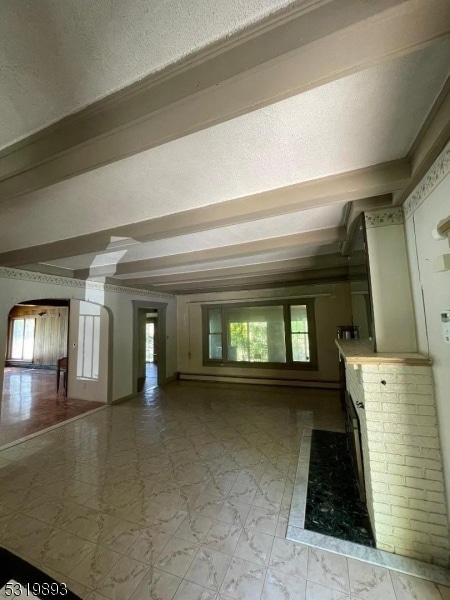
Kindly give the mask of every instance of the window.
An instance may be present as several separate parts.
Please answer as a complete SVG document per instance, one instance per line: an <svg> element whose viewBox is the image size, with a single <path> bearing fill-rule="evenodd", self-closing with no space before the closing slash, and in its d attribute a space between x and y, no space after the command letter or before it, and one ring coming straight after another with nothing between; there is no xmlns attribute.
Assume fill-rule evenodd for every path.
<svg viewBox="0 0 450 600"><path fill-rule="evenodd" d="M314 318L314 299L304 299L288 302L216 305L203 305L204 351L204 363L211 365L250 366L316 369L317 365Z"/></svg>
<svg viewBox="0 0 450 600"><path fill-rule="evenodd" d="M19 360L32 361L34 353L34 344L35 322L35 318L28 318L24 319L12 319L12 326L11 347L10 358L13 360Z"/></svg>

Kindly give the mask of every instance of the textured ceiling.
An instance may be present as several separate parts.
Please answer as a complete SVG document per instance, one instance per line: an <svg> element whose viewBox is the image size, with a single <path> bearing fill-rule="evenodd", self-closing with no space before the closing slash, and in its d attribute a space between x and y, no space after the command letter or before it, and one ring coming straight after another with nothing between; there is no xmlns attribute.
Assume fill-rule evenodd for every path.
<svg viewBox="0 0 450 600"><path fill-rule="evenodd" d="M2 0L0 20L0 149L218 40L223 40L283 8L326 5L330 12L320 13L310 31L320 37L308 65L310 82L329 82L266 106L293 93L284 87L285 62L270 61L270 96L242 74L241 97L251 90L251 101L241 110L225 112L219 123L188 136L190 113L185 102L171 103L170 120L188 123L163 139L174 140L131 156L140 148L149 148L151 135L128 149L126 136L109 136L122 122L91 111L88 130L99 137L115 154L102 153L97 146L75 138L73 120L67 128L52 128L59 136L22 146L20 152L2 154L5 177L2 192L5 199L0 204L0 265L19 266L38 260L28 268L77 276L113 277L130 285L146 285L174 292L224 288L231 285L274 285L305 280L346 279L348 261L340 252L349 222L365 207L389 206L394 193L403 192L418 165L409 153L449 75L450 42L437 10L428 18L425 7L418 12L415 0L402 1L406 21L384 11L381 18L398 30L398 45L387 50L388 34L380 32L380 20L374 19L360 57L350 42L361 38L361 22L347 26L333 37L336 53L329 52L323 16L339 28L343 0L276 0L95 0ZM218 87L202 91L201 115L217 104L233 101ZM154 131L165 121L162 106L149 122ZM273 19L271 33L276 51L280 22ZM375 8L398 5L397 0L377 0ZM136 116L129 104L121 104L124 117ZM130 140L139 138L137 130L126 130ZM416 29L419 13L424 17L424 28ZM424 139L434 137L432 124ZM223 122L231 113L242 115ZM83 161L91 152L94 162ZM130 156L109 164L115 157ZM136 97L126 89L127 99ZM21 190L39 190L20 195ZM283 188L313 181L300 187ZM352 244L347 238L344 250Z"/></svg>
<svg viewBox="0 0 450 600"><path fill-rule="evenodd" d="M2 0L0 24L0 148L9 144L81 108L158 70L219 39L236 32L276 11L296 2L292 0L229 0L222 2L214 0L41 0Z"/></svg>
<svg viewBox="0 0 450 600"><path fill-rule="evenodd" d="M119 262L126 262L144 259L149 257L153 258L213 248L225 247L230 245L271 238L314 230L340 226L344 224L344 204L338 204L333 206L321 207L246 223L218 228L201 232L139 244L131 245L117 251L100 254L90 254L53 261L51 264L73 269L87 268L93 265L98 266ZM297 256L306 256L312 254L297 254Z"/></svg>
<svg viewBox="0 0 450 600"><path fill-rule="evenodd" d="M216 203L230 199L380 163L405 156L426 117L448 74L449 41L432 46L415 53L339 80L257 111L19 198L0 204L3 234L0 240L0 251L56 240Z"/></svg>

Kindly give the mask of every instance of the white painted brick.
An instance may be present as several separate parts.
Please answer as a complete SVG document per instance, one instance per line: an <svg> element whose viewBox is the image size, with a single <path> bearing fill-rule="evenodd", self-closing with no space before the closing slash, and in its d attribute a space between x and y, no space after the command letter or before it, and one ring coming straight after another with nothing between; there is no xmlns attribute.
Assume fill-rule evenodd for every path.
<svg viewBox="0 0 450 600"><path fill-rule="evenodd" d="M394 553L395 551L395 547L393 544L387 543L380 541L378 541L377 544L377 548L384 551Z"/></svg>
<svg viewBox="0 0 450 600"><path fill-rule="evenodd" d="M380 402L386 403L390 403L397 404L398 402L398 394L392 393L387 393L384 389L383 392L378 394L367 394L367 400L382 401Z"/></svg>
<svg viewBox="0 0 450 600"><path fill-rule="evenodd" d="M396 383L405 383L418 384L431 385L432 381L431 376L427 374L401 374L399 372L396 376Z"/></svg>
<svg viewBox="0 0 450 600"><path fill-rule="evenodd" d="M376 517L376 522L399 527L402 527L409 530L410 524L410 520L406 518L391 515L382 513L378 513ZM439 532L436 529L435 533L439 536ZM439 526L431 525L434 527L441 527Z"/></svg>
<svg viewBox="0 0 450 600"><path fill-rule="evenodd" d="M412 371L411 372L416 374L420 374L432 376L432 370L431 366L421 366L417 365L412 367Z"/></svg>
<svg viewBox="0 0 450 600"><path fill-rule="evenodd" d="M448 569L449 567L450 562L448 556L444 558L436 557L432 557L431 560L432 563L443 567Z"/></svg>
<svg viewBox="0 0 450 600"><path fill-rule="evenodd" d="M387 464L387 473L393 473L405 476L414 477L420 478L423 477L424 471L421 467L414 467L402 465L392 464Z"/></svg>
<svg viewBox="0 0 450 600"><path fill-rule="evenodd" d="M389 485L389 492L393 495L401 496L412 499L417 499L422 501L425 497L425 490L420 488L416 488L408 487L404 485L403 486L393 485Z"/></svg>
<svg viewBox="0 0 450 600"><path fill-rule="evenodd" d="M396 383L396 375L389 373L378 373L364 372L363 370L362 378L365 389L366 384L375 383L380 384L382 380L387 382L386 383Z"/></svg>
<svg viewBox="0 0 450 600"><path fill-rule="evenodd" d="M416 509L423 510L427 511L428 513L441 514L446 515L446 509L444 504L420 499L411 498L409 502L411 507Z"/></svg>
<svg viewBox="0 0 450 600"><path fill-rule="evenodd" d="M438 471L429 469L426 469L425 474L426 479L431 480L443 482L443 476L442 471Z"/></svg>
<svg viewBox="0 0 450 600"><path fill-rule="evenodd" d="M411 520L410 523L411 529L424 532L429 534L443 537L448 536L448 528L440 525L414 520ZM385 515L383 515L383 518L388 517Z"/></svg>
<svg viewBox="0 0 450 600"><path fill-rule="evenodd" d="M399 454L395 454L384 452L371 452L371 460L382 462L388 462L398 464L405 464L405 457ZM433 465L429 464L430 465L424 465L430 467ZM415 465L409 465L412 466L417 466ZM421 460L420 458L416 460Z"/></svg>
<svg viewBox="0 0 450 600"><path fill-rule="evenodd" d="M435 416L436 414L434 403L431 406L431 402L429 406L421 405L417 405L417 410L419 415L426 415Z"/></svg>
<svg viewBox="0 0 450 600"><path fill-rule="evenodd" d="M362 365L362 372L365 373L377 373L379 370L379 365L375 364L366 364Z"/></svg>
<svg viewBox="0 0 450 600"><path fill-rule="evenodd" d="M419 427L420 435L432 437L438 437L438 431L436 426L420 425Z"/></svg>
<svg viewBox="0 0 450 600"><path fill-rule="evenodd" d="M375 471L372 475L373 482L382 482L387 484L391 484L404 485L405 483L405 477L397 474L380 473ZM436 482L428 482L430 485ZM433 489L432 487L427 489Z"/></svg>
<svg viewBox="0 0 450 600"><path fill-rule="evenodd" d="M398 506L409 507L409 499L405 497L401 496L395 496L391 494L383 493L379 493L377 492L373 494L373 499L379 502L384 502L388 503L393 506Z"/></svg>
<svg viewBox="0 0 450 600"><path fill-rule="evenodd" d="M381 422L373 421L369 421L366 423L367 431L381 431L382 433L383 429L383 423Z"/></svg>
<svg viewBox="0 0 450 600"><path fill-rule="evenodd" d="M385 493L389 490L387 483L385 483L381 481L372 481L372 489L374 492Z"/></svg>
<svg viewBox="0 0 450 600"><path fill-rule="evenodd" d="M400 443L404 442L404 435L404 434L391 433L385 432L375 432L371 431L368 435L370 441L371 440L392 443ZM416 443L414 442L405 442L406 443Z"/></svg>
<svg viewBox="0 0 450 600"><path fill-rule="evenodd" d="M422 541L424 543L430 543L432 537L428 533L420 532L416 531L412 532L411 529L406 529L398 527L394 527L393 532L395 537L410 540L413 538L418 541Z"/></svg>
<svg viewBox="0 0 450 600"><path fill-rule="evenodd" d="M430 491L426 491L426 495L425 496L427 501L435 502L439 504L444 505L445 503L444 494L441 492Z"/></svg>
<svg viewBox="0 0 450 600"><path fill-rule="evenodd" d="M381 383L376 383L370 382L372 383L364 383L364 393L372 393L377 394L381 393L383 388L380 384Z"/></svg>
<svg viewBox="0 0 450 600"><path fill-rule="evenodd" d="M438 438L435 438L423 436L417 436L404 434L400 434L402 435L402 440L405 444L412 445L420 446L420 447L436 449L439 448L439 442Z"/></svg>
<svg viewBox="0 0 450 600"><path fill-rule="evenodd" d="M434 397L431 395L419 395L416 393L405 393L403 392L398 394L398 401L402 403L410 404L425 405L434 407Z"/></svg>
<svg viewBox="0 0 450 600"><path fill-rule="evenodd" d="M440 462L436 460L432 460L430 459L406 456L405 459L405 464L408 466L412 466L437 470L440 469Z"/></svg>
<svg viewBox="0 0 450 600"><path fill-rule="evenodd" d="M367 396L365 402L366 415L368 411L369 412L380 412L383 410L382 406L383 406L381 402L377 401L367 400Z"/></svg>
<svg viewBox="0 0 450 600"><path fill-rule="evenodd" d="M423 453L419 447L410 445L402 444L397 444L387 443L383 446L387 452L406 455L410 456L419 457L423 456Z"/></svg>
<svg viewBox="0 0 450 600"><path fill-rule="evenodd" d="M395 515L409 519L419 520L423 522L428 522L428 515L425 511L409 508L394 506L392 506L390 511L392 515Z"/></svg>
<svg viewBox="0 0 450 600"><path fill-rule="evenodd" d="M392 413L413 414L417 414L418 408L416 404L410 404L402 403L402 404L390 402L382 402L382 410L386 412Z"/></svg>
<svg viewBox="0 0 450 600"><path fill-rule="evenodd" d="M380 534L383 534L383 538L393 534L394 529L392 525L388 525L383 523L377 523L376 528L376 532L378 537Z"/></svg>
<svg viewBox="0 0 450 600"><path fill-rule="evenodd" d="M380 452L384 452L385 448L385 444L383 442L379 442L374 440L368 440L368 446L370 451Z"/></svg>
<svg viewBox="0 0 450 600"><path fill-rule="evenodd" d="M391 507L389 504L377 502L373 502L373 508L377 515L381 513L386 514L391 514Z"/></svg>
<svg viewBox="0 0 450 600"><path fill-rule="evenodd" d="M421 451L421 455L425 458L436 460L440 462L441 462L441 455L439 450L437 449L422 448Z"/></svg>
<svg viewBox="0 0 450 600"><path fill-rule="evenodd" d="M429 427L433 426L434 428L435 436L437 433L437 420L435 416L428 416L413 414L415 415L409 414L403 414L399 415L401 423L409 423L418 425L421 427L426 426L424 427Z"/></svg>
<svg viewBox="0 0 450 600"><path fill-rule="evenodd" d="M399 394L399 400L402 401L400 396L405 395L418 393L416 388L419 387L414 384L406 383L399 384L395 383L391 383L386 385L386 391ZM425 385L421 387L426 387ZM425 393L424 391L421 393Z"/></svg>
<svg viewBox="0 0 450 600"><path fill-rule="evenodd" d="M376 471L383 473L387 472L387 466L386 462L374 461L370 460L370 466L371 470Z"/></svg>
<svg viewBox="0 0 450 600"><path fill-rule="evenodd" d="M446 514L442 514L428 513L428 522L438 524L443 526L448 527L448 522Z"/></svg>
<svg viewBox="0 0 450 600"><path fill-rule="evenodd" d="M444 537L433 535L432 534L431 539L431 540L434 546L440 547L442 548L449 549L450 547L450 540L448 536Z"/></svg>
<svg viewBox="0 0 450 600"><path fill-rule="evenodd" d="M416 387L416 393L430 396L433 400L434 402L433 393L433 389L432 385L424 385L418 384Z"/></svg>
<svg viewBox="0 0 450 600"><path fill-rule="evenodd" d="M385 431L388 432L401 433L413 435L417 435L421 433L421 431L417 425L391 422L384 422L383 425Z"/></svg>
<svg viewBox="0 0 450 600"><path fill-rule="evenodd" d="M412 477L406 477L406 485L415 488L423 489L433 491L442 491L444 490L442 482L416 478Z"/></svg>
<svg viewBox="0 0 450 600"><path fill-rule="evenodd" d="M381 423L383 422L383 415L382 411L369 411L368 413L367 409L365 415L366 417L365 422L368 423L378 422Z"/></svg>
<svg viewBox="0 0 450 600"><path fill-rule="evenodd" d="M422 544L419 542L414 541L413 544L414 549L421 552L425 552L430 555L435 557L439 556L443 558L449 555L448 550L441 548L432 544Z"/></svg>

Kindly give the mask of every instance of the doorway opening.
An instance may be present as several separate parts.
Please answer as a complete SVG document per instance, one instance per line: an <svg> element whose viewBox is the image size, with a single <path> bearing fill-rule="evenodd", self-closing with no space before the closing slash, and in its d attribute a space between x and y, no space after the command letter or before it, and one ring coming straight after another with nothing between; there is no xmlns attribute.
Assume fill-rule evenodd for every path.
<svg viewBox="0 0 450 600"><path fill-rule="evenodd" d="M145 374L145 380L144 387L147 389L158 385L158 310L154 310L146 313L145 334L145 349L146 353L145 360L146 365Z"/></svg>
<svg viewBox="0 0 450 600"><path fill-rule="evenodd" d="M166 383L166 318L167 304L158 302L148 303L144 301L133 300L133 394L139 393L151 388L162 385Z"/></svg>
<svg viewBox="0 0 450 600"><path fill-rule="evenodd" d="M44 298L23 301L12 307L8 316L6 354L4 364L4 373L0 412L0 447L96 408L98 403L72 399L67 396L68 370L69 366L68 351L69 322L70 304L68 299L49 299Z"/></svg>

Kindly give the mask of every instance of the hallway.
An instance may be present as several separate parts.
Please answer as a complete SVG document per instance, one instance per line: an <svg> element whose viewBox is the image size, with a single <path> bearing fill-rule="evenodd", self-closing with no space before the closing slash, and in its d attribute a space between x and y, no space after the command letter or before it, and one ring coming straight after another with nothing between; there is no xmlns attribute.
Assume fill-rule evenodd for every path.
<svg viewBox="0 0 450 600"><path fill-rule="evenodd" d="M4 373L3 394L0 415L0 447L4 445L100 407L104 406L104 403L90 401L74 400L64 396L63 376L61 374L61 381L59 392L56 391L56 371L48 369L35 369L12 367L6 367Z"/></svg>
<svg viewBox="0 0 450 600"><path fill-rule="evenodd" d="M450 589L407 575L286 540L285 535L303 427L313 425L318 429L342 431L344 423L336 391L177 382L163 388L154 388L138 398L93 414L0 453L0 544L52 575L85 600L139 600L157 598L164 600L280 600L287 598L306 600L448 600Z"/></svg>

